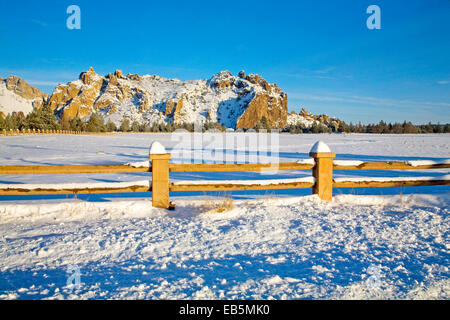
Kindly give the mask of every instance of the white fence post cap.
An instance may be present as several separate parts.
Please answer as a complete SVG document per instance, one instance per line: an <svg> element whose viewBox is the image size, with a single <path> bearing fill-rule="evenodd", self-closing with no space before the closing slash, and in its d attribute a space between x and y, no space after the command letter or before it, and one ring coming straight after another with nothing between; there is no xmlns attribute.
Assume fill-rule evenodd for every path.
<svg viewBox="0 0 450 320"><path fill-rule="evenodd" d="M157 141L154 141L151 146L150 149L150 155L163 154L167 154L167 152L165 148L162 144Z"/></svg>
<svg viewBox="0 0 450 320"><path fill-rule="evenodd" d="M326 145L323 141L319 141L317 142L316 142L310 151L310 153L331 153L331 151L327 144Z"/></svg>

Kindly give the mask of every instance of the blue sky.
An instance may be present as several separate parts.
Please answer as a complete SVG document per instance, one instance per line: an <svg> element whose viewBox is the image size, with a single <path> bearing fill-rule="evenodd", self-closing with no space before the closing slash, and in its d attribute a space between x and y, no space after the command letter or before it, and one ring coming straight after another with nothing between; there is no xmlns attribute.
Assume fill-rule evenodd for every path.
<svg viewBox="0 0 450 320"><path fill-rule="evenodd" d="M207 78L222 70L228 70L236 75L240 70L260 74L270 82L275 82L288 94L290 110L298 111L303 107L316 114L325 113L350 122L409 121L416 123L437 122L450 123L450 0L328 1L252 1L100 1L23 0L19 1L3 1L0 5L0 76L15 74L49 94L57 84L77 79L80 72L92 66L102 75L121 69L126 73L153 74L185 80ZM67 8L71 3L81 7L81 30L70 30L66 28ZM381 30L368 30L366 8L374 3L381 8Z"/></svg>

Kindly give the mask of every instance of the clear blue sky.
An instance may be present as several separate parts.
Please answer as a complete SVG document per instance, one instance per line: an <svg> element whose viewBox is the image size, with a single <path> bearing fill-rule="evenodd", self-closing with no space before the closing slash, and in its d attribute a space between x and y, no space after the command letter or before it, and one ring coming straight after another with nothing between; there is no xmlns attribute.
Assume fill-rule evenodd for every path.
<svg viewBox="0 0 450 320"><path fill-rule="evenodd" d="M78 78L79 73L91 66L102 75L121 69L126 73L153 74L185 80L207 78L222 70L228 70L235 74L244 69L248 73L258 73L271 82L275 82L288 94L290 110L298 111L303 107L316 114L325 113L348 121L377 122L382 120L450 123L450 0L328 1L266 1L262 0L230 1L143 1L19 0L0 3L0 76L15 74L48 93L60 82L64 83ZM366 26L366 7L376 3L381 9L381 30L369 30ZM66 29L67 7L76 3L81 9L81 30Z"/></svg>

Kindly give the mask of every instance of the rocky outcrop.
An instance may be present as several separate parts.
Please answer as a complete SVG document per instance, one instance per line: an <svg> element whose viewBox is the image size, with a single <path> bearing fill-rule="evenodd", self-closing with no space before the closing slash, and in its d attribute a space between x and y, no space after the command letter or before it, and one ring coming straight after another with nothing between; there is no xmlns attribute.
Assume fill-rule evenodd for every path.
<svg viewBox="0 0 450 320"><path fill-rule="evenodd" d="M39 108L43 106L48 98L47 94L34 87L29 85L25 80L14 75L10 75L5 79L0 77L0 83L4 83L6 89L10 91L24 99L31 101L33 108Z"/></svg>
<svg viewBox="0 0 450 320"><path fill-rule="evenodd" d="M192 123L197 122L217 122L229 128L248 129L253 128L265 117L273 128L283 128L287 120L287 95L275 84L271 84L258 75L252 74L247 75L243 70L237 76L233 76L230 71L223 71L206 80L181 81L177 79L168 79L157 76L130 74L124 76L122 71L118 70L105 76L98 75L92 67L88 71L81 73L79 79L57 87L50 98L48 103L57 114L69 119L77 117L84 119L94 112L103 114L106 118L118 124L125 118L143 123L145 122L151 125L155 122Z"/></svg>
<svg viewBox="0 0 450 320"><path fill-rule="evenodd" d="M239 117L236 128L241 129L245 129L254 128L265 116L271 128L281 129L285 127L287 119L287 115L288 111L287 106L287 95L282 93L280 97L270 97L267 93L257 94L253 100L249 104L243 115Z"/></svg>
<svg viewBox="0 0 450 320"><path fill-rule="evenodd" d="M288 101L287 94L283 93L279 87L275 84L271 84L260 76L255 74L246 75L244 71L239 72L238 77L233 77L231 73L226 70L214 76L210 81L212 86L219 92L227 90L233 90L237 92L238 98L242 101L248 101L242 106L243 112L238 116L235 127L237 129L249 129L253 128L265 117L272 128L282 129L286 124L288 112Z"/></svg>
<svg viewBox="0 0 450 320"><path fill-rule="evenodd" d="M173 117L173 119L175 123L179 123L182 122L182 118L184 114L183 113L183 103L184 105L183 98L185 96L182 96L178 101L176 105Z"/></svg>
<svg viewBox="0 0 450 320"><path fill-rule="evenodd" d="M10 76L5 79L0 77L0 115L4 116L12 112L22 112L26 114L45 104L51 107L58 116L69 120L75 118L87 119L92 113L99 113L119 126L123 119L145 123L151 126L155 123L170 122L177 124L200 122L218 123L228 128L239 129L253 129L264 121L272 128L282 129L293 126L309 127L322 124L328 127L337 128L341 120L324 115L314 115L303 108L299 113L292 112L288 114L288 96L275 83L271 84L261 76L240 71L236 77L230 71L223 71L214 75L208 80L181 81L177 79L168 79L155 75L124 74L120 69L104 76L98 75L92 67L86 71L81 73L78 80L58 85L50 96L31 86L17 76Z"/></svg>
<svg viewBox="0 0 450 320"><path fill-rule="evenodd" d="M149 95L144 91L138 88L131 87L127 82L132 79L138 81L139 77L135 75L125 77L121 70L116 70L113 74L109 74L103 77L96 73L93 68L89 68L89 70L80 74L79 80L71 82L67 84L58 86L53 93L48 102L51 108L59 115L69 120L77 117L83 119L89 116L94 112L103 112L107 115L112 115L117 112L118 106L120 102L126 99L131 99L139 105L139 112L143 112L147 111L150 105L149 100Z"/></svg>
<svg viewBox="0 0 450 320"><path fill-rule="evenodd" d="M40 99L44 99L49 98L47 94L42 92L38 89L34 87L29 85L26 81L14 75L10 75L8 78L0 80L5 82L7 89L24 98L29 100Z"/></svg>
<svg viewBox="0 0 450 320"><path fill-rule="evenodd" d="M288 103L287 94L281 92L275 84L274 90L279 96L272 96L267 93L261 93L256 95L249 104L243 115L239 117L236 128L241 129L247 129L254 128L265 116L271 128L281 129L285 127L288 113ZM264 88L270 88L269 83L264 83Z"/></svg>
<svg viewBox="0 0 450 320"><path fill-rule="evenodd" d="M326 127L331 128L336 131L341 123L341 120L337 118L331 117L325 114L319 115L315 115L307 111L306 109L302 108L298 114L293 111L288 115L287 119L286 126L301 126L305 128L309 128L315 125L323 125Z"/></svg>

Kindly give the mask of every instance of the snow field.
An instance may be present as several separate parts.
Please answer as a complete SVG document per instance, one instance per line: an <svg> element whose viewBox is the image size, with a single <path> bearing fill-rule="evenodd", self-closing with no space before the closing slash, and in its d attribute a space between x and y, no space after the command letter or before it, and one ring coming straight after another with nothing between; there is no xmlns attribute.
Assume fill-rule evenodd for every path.
<svg viewBox="0 0 450 320"><path fill-rule="evenodd" d="M172 196L177 210L169 211L152 208L148 195L133 199L117 198L113 195L93 200L0 197L0 299L329 299L450 299L449 265L450 259L449 218L450 198L449 187L426 187L422 189L411 187L413 194L369 195L341 194L337 189L332 203L323 203L315 195L296 196L296 191L287 195L274 192L235 197L233 209L220 213L205 209L204 201L185 193ZM158 134L111 136L46 136L0 137L0 165L116 164L129 163L147 165L149 148L156 139L171 153L179 140L170 135ZM308 162L311 145L322 139L337 156L336 161L411 161L416 164L445 162L450 156L448 135L280 135L279 162ZM149 179L149 174L137 174L0 176L0 183L9 185L53 183L115 183ZM173 180L220 180L309 179L310 170L267 173L183 173L171 175ZM435 170L393 171L336 170L336 178L357 178L436 177L450 174L448 169ZM72 290L67 286L70 265L80 268L81 288ZM195 158L207 159L212 153L207 147L191 151ZM219 156L226 156L228 149L216 150ZM191 158L174 158L183 163ZM270 160L276 159L271 154L263 156ZM255 150L242 150L247 156ZM384 193L388 188L379 188L377 192Z"/></svg>
<svg viewBox="0 0 450 320"><path fill-rule="evenodd" d="M381 299L450 298L449 269L448 205L450 198L444 195L372 196L338 195L331 204L321 202L316 196L279 199L237 200L233 210L221 213L203 211L201 201L176 200L176 212L170 212L152 208L149 201L102 203L69 203L30 205L0 205L0 229L3 243L0 252L0 297L4 299L60 299L115 298L150 299L316 299L331 298ZM72 291L66 285L67 267L75 264L81 271L81 289ZM371 288L368 283L370 265L380 268L379 287Z"/></svg>

